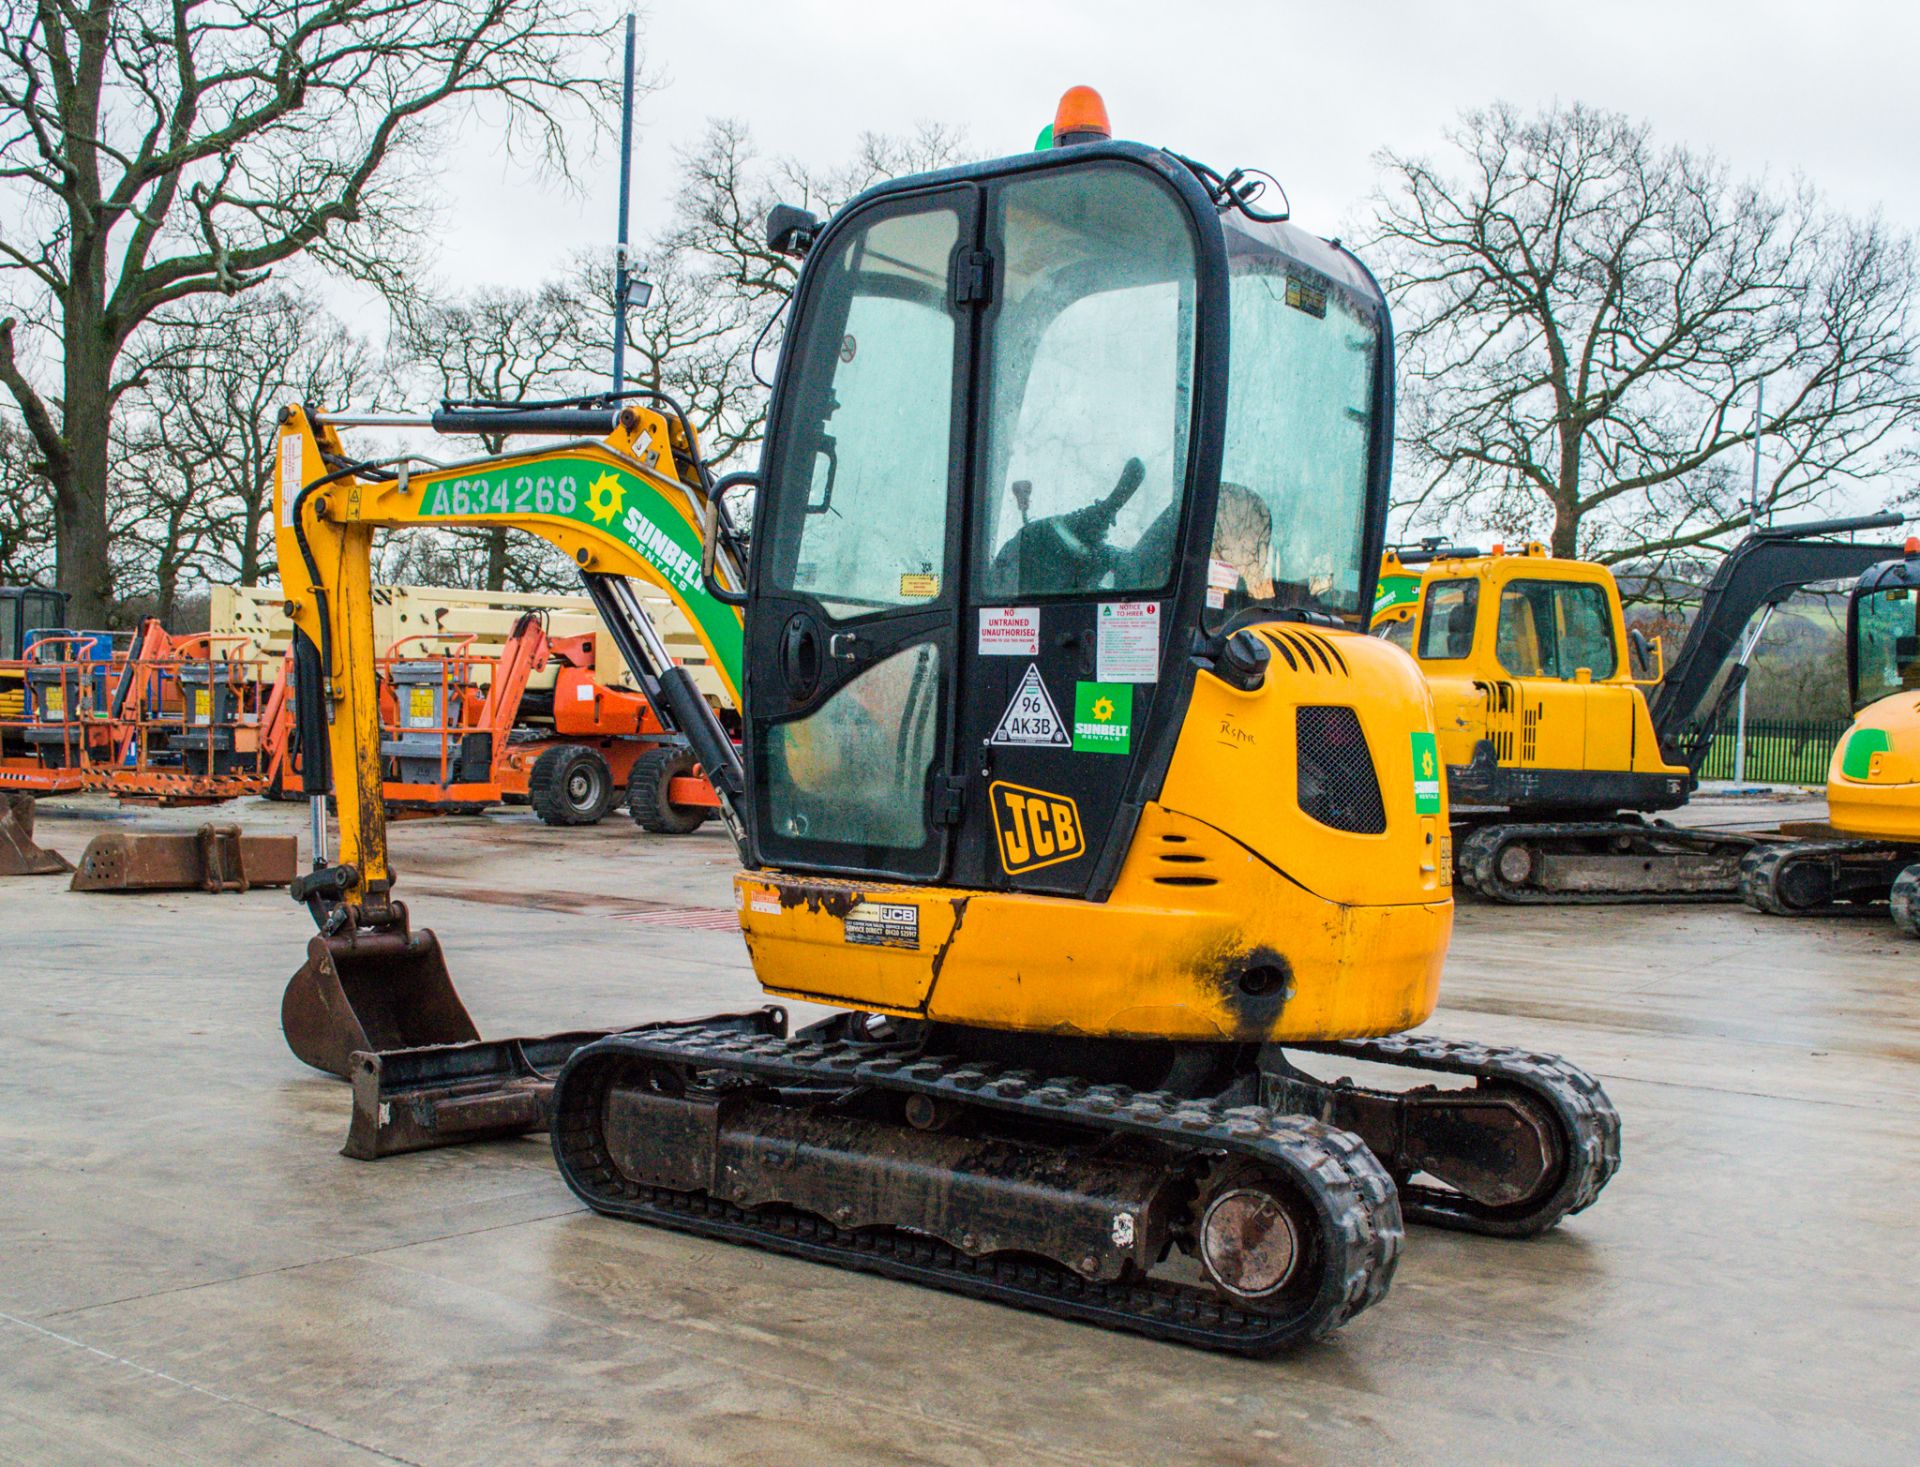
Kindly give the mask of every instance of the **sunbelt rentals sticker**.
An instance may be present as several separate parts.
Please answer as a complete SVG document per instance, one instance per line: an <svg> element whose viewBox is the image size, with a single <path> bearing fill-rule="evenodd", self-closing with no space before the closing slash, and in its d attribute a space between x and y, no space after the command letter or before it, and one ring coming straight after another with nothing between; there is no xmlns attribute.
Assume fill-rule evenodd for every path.
<svg viewBox="0 0 1920 1467"><path fill-rule="evenodd" d="M1419 814L1438 814L1440 809L1440 785L1441 773L1435 735L1427 732L1413 732L1411 738L1415 811Z"/></svg>
<svg viewBox="0 0 1920 1467"><path fill-rule="evenodd" d="M1124 755L1130 753L1133 686L1127 683L1080 681L1076 685L1072 746L1076 752L1098 752Z"/></svg>

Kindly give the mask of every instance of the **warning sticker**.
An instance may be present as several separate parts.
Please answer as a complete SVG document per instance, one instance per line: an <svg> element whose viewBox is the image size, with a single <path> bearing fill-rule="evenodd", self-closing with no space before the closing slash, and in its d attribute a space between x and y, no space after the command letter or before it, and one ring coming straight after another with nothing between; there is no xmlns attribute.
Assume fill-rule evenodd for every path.
<svg viewBox="0 0 1920 1467"><path fill-rule="evenodd" d="M1038 655L1040 615L1038 607L980 608L978 651L980 655Z"/></svg>
<svg viewBox="0 0 1920 1467"><path fill-rule="evenodd" d="M1160 638L1160 602L1110 602L1099 605L1096 679L1102 682L1157 682Z"/></svg>
<svg viewBox="0 0 1920 1467"><path fill-rule="evenodd" d="M427 687L415 687L409 690L409 701L407 722L410 727L427 727L433 725L434 711L434 701L433 690Z"/></svg>
<svg viewBox="0 0 1920 1467"><path fill-rule="evenodd" d="M296 436L289 434L280 442L280 464L281 524L290 528L294 523L296 500L302 488L302 444Z"/></svg>
<svg viewBox="0 0 1920 1467"><path fill-rule="evenodd" d="M927 573L903 573L900 578L899 594L904 598L933 598L939 594L940 580L939 575Z"/></svg>
<svg viewBox="0 0 1920 1467"><path fill-rule="evenodd" d="M1228 594L1241 584L1240 571L1230 563L1216 559L1210 559L1206 604L1209 609L1219 609L1224 608Z"/></svg>
<svg viewBox="0 0 1920 1467"><path fill-rule="evenodd" d="M917 949L919 945L919 911L916 905L860 902L849 911L844 920L844 939L849 944Z"/></svg>
<svg viewBox="0 0 1920 1467"><path fill-rule="evenodd" d="M1128 683L1083 682L1076 683L1075 709L1072 745L1076 752L1130 753L1131 741L1130 735L1133 686Z"/></svg>
<svg viewBox="0 0 1920 1467"><path fill-rule="evenodd" d="M1440 809L1440 772L1435 734L1426 732L1412 732L1411 737L1415 810L1419 814L1438 814Z"/></svg>
<svg viewBox="0 0 1920 1467"><path fill-rule="evenodd" d="M749 908L753 913L763 915L779 915L781 907L778 897L772 893L758 889L754 889L749 899Z"/></svg>
<svg viewBox="0 0 1920 1467"><path fill-rule="evenodd" d="M1037 664L1030 664L1014 696L989 740L992 745L1068 746L1072 741L1040 674Z"/></svg>

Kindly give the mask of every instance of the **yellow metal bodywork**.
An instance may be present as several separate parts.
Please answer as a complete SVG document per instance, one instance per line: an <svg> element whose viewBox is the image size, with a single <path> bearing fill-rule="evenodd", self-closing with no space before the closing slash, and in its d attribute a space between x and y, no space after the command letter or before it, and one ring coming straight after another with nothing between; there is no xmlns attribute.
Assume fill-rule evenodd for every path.
<svg viewBox="0 0 1920 1467"><path fill-rule="evenodd" d="M1920 844L1920 694L1902 692L1880 699L1861 710L1831 756L1827 786L1830 824L1838 830L1863 839Z"/></svg>
<svg viewBox="0 0 1920 1467"><path fill-rule="evenodd" d="M985 1027L1109 1037L1251 1041L1324 1039L1396 1032L1418 1025L1432 1012L1451 926L1450 837L1437 769L1427 771L1435 793L1423 812L1414 790L1417 740L1433 733L1433 701L1416 668L1400 651L1369 637L1272 622L1257 629L1274 650L1263 685L1247 693L1200 672L1159 798L1143 812L1110 897L1098 902L1031 894L825 879L760 869L737 877L741 922L761 986L775 995ZM319 576L311 576L293 530L297 497L347 456L333 431L290 408L282 429L275 507L282 581L294 621L331 655L326 679L341 842L334 860L359 872L350 905L388 887L369 551L375 530L450 523L507 524L550 540L590 570L637 577L678 595L669 577L597 523L497 508L422 514L435 486L505 469L538 472L555 451L524 453L395 481L354 477L311 489L297 508ZM1386 828L1375 835L1339 831L1304 814L1299 801L1295 711L1303 705L1352 707L1359 719L1382 796ZM564 454L679 490L651 468L665 453L666 422L639 412L603 444L567 446ZM912 907L912 939L895 945L848 942L847 914L873 906Z"/></svg>
<svg viewBox="0 0 1920 1467"><path fill-rule="evenodd" d="M687 615L736 706L740 690L725 676L723 660L685 598L685 575L664 570L616 533L619 494L601 484L575 485L570 517L542 469L561 459L587 462L618 486L654 491L683 517L698 544L698 504L671 470L694 446L677 442L665 416L629 407L608 439L516 453L395 478L351 476L301 494L349 457L335 430L294 406L284 411L278 437L274 498L277 553L287 605L294 623L331 656L325 671L339 841L334 862L354 869L358 879L345 898L351 906L390 884L381 778L377 656L386 649L378 643L370 565L373 533L432 525L506 525L548 540L586 570L639 579L666 592ZM450 497L453 488L504 475L525 479L533 511L521 509L513 498ZM295 535L296 512L318 571L318 585ZM612 505L603 523L596 512Z"/></svg>
<svg viewBox="0 0 1920 1467"><path fill-rule="evenodd" d="M1450 767L1471 764L1478 743L1490 741L1500 767L1549 771L1610 772L1689 778L1689 770L1663 759L1642 684L1632 676L1618 586L1604 565L1552 557L1536 544L1526 552L1435 560L1424 567L1421 606L1447 581L1472 580L1478 582L1478 610L1470 647L1465 657L1420 657L1419 666L1432 691L1442 761ZM1521 676L1501 664L1498 642L1502 592L1516 581L1553 581L1597 585L1606 597L1616 658L1613 673L1603 678Z"/></svg>
<svg viewBox="0 0 1920 1467"><path fill-rule="evenodd" d="M1160 797L1143 812L1112 894L1103 903L1030 894L826 879L769 870L736 876L740 916L760 983L776 995L990 1028L1104 1037L1295 1041L1393 1033L1421 1024L1433 1010L1452 920L1449 837L1444 799L1423 815L1414 800L1414 732L1431 732L1431 700L1415 668L1397 650L1368 637L1270 624L1259 631L1276 646L1264 684L1250 693L1200 672ZM1323 825L1301 811L1296 785L1295 710L1302 705L1352 706L1360 720L1384 799L1386 830L1356 835ZM849 912L910 905L914 939L898 946L848 944Z"/></svg>

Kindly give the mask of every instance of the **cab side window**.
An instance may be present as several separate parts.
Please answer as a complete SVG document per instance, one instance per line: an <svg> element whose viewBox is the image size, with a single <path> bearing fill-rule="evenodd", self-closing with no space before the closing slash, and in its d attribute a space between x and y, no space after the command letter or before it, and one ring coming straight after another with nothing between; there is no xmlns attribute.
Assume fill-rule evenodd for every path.
<svg viewBox="0 0 1920 1467"><path fill-rule="evenodd" d="M1495 651L1502 668L1513 676L1571 680L1579 668L1588 668L1595 681L1613 676L1618 664L1609 600L1601 587L1592 584L1525 580L1512 582L1502 591Z"/></svg>
<svg viewBox="0 0 1920 1467"><path fill-rule="evenodd" d="M1478 582L1470 579L1438 582L1427 589L1422 615L1418 655L1421 661L1463 659L1471 654L1477 611Z"/></svg>

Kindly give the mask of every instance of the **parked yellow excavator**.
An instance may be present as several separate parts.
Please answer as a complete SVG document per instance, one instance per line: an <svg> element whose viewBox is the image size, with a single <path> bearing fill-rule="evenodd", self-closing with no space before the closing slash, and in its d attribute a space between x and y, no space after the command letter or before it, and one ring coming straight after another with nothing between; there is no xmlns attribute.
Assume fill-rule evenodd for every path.
<svg viewBox="0 0 1920 1467"><path fill-rule="evenodd" d="M1902 516L1889 513L1759 529L1735 546L1715 571L1676 657L1626 627L1619 588L1606 565L1551 556L1539 543L1514 553L1427 542L1386 552L1372 626L1415 656L1434 695L1439 749L1446 768L1459 880L1482 897L1512 903L1736 900L1741 862L1764 841L1753 833L1678 826L1649 816L1684 805L1696 787L1715 727L1744 680L1751 654L1776 607L1803 586L1855 577L1895 548L1839 537L1902 524Z"/></svg>
<svg viewBox="0 0 1920 1467"><path fill-rule="evenodd" d="M354 420L291 408L280 433L279 544L309 749L329 744L341 842L330 857L315 800L315 867L297 886L320 926L282 1008L294 1052L355 1085L348 1154L367 1157L549 1125L561 1175L594 1210L1168 1339L1257 1355L1328 1333L1385 1295L1409 1219L1500 1236L1532 1235L1591 1203L1620 1163L1620 1121L1598 1083L1558 1057L1406 1034L1432 1013L1453 916L1429 692L1405 657L1363 633L1382 547L1392 427L1388 307L1361 261L1260 206L1259 177L1109 138L1097 96L1075 89L1042 151L881 184L825 222L786 206L769 219L770 246L802 258L759 470L714 481L682 412L656 391L539 405L448 404L431 421L445 431L562 435L573 442L450 466L354 458L340 432ZM513 525L572 555L623 654L712 781L741 855L737 912L761 989L841 1011L790 1036L782 1006L613 1032L479 1041L431 932L411 930L383 840L368 585L373 532L443 524ZM737 749L654 634L628 577L664 588L708 639L744 639L743 738ZM1357 1062L1405 1075L1406 1088L1334 1078ZM750 548L723 506L753 494Z"/></svg>
<svg viewBox="0 0 1920 1467"><path fill-rule="evenodd" d="M1855 713L1853 724L1834 751L1827 780L1828 826L1808 839L1756 849L1743 859L1740 871L1740 896L1754 910L1785 916L1845 914L1885 902L1897 928L1920 937L1920 539L1909 538L1901 554L1863 571L1849 598L1847 632L1849 694Z"/></svg>

